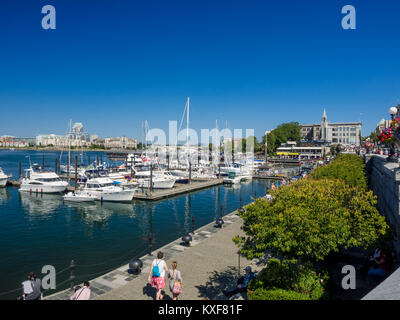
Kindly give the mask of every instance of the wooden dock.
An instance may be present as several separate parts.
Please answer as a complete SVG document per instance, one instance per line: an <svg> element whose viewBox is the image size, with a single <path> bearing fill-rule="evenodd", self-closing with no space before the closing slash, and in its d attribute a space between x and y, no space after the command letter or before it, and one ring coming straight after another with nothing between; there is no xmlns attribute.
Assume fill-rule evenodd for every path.
<svg viewBox="0 0 400 320"><path fill-rule="evenodd" d="M20 183L19 181L11 180L9 179L7 182L6 186L15 187L20 187Z"/></svg>
<svg viewBox="0 0 400 320"><path fill-rule="evenodd" d="M259 175L253 175L253 179L258 179L275 180L284 180L285 178L286 177L279 176L275 176Z"/></svg>
<svg viewBox="0 0 400 320"><path fill-rule="evenodd" d="M192 180L192 184L182 184L184 185L176 184L172 189L157 190L153 190L152 194L148 194L147 190L138 189L138 191L133 195L133 200L149 200L153 201L160 200L166 198L171 197L185 193L199 190L223 184L223 179L212 179L210 180Z"/></svg>

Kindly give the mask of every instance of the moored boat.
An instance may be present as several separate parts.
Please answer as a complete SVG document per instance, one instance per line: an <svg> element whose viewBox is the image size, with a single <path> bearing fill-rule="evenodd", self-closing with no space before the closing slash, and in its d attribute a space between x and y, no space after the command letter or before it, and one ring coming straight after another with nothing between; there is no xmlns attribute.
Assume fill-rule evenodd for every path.
<svg viewBox="0 0 400 320"><path fill-rule="evenodd" d="M115 184L110 178L106 177L100 177L96 178L88 179L83 189L83 191L89 194L97 200L101 201L124 202L128 202L132 200L136 189L129 188L125 189Z"/></svg>
<svg viewBox="0 0 400 320"><path fill-rule="evenodd" d="M46 193L60 193L65 191L69 183L61 180L59 176L56 173L48 171L39 171L37 167L31 166L30 169L25 169L25 177L22 179L21 184L19 191L23 192Z"/></svg>
<svg viewBox="0 0 400 320"><path fill-rule="evenodd" d="M64 201L79 202L91 202L95 201L95 199L92 195L85 192L70 192L62 197Z"/></svg>
<svg viewBox="0 0 400 320"><path fill-rule="evenodd" d="M1 167L0 169L0 187L5 187L7 183L9 176L4 173Z"/></svg>

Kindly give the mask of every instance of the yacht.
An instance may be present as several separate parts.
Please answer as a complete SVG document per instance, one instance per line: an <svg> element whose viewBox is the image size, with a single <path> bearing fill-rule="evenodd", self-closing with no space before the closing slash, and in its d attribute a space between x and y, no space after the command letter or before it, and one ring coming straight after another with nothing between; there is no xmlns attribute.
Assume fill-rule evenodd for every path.
<svg viewBox="0 0 400 320"><path fill-rule="evenodd" d="M119 186L108 177L98 177L94 178L88 179L82 191L100 201L126 202L132 201L136 189L130 188L126 189Z"/></svg>
<svg viewBox="0 0 400 320"><path fill-rule="evenodd" d="M0 187L5 187L7 183L7 181L9 177L10 176L7 176L3 171L1 167L0 169Z"/></svg>
<svg viewBox="0 0 400 320"><path fill-rule="evenodd" d="M135 176L135 178L141 188L149 188L150 184L150 180L153 180L152 181L152 188L157 189L168 189L173 188L174 184L175 184L176 180L171 174L166 173L162 171L153 171L152 178L150 179L150 174L151 176L150 170L145 170L147 171L136 171Z"/></svg>
<svg viewBox="0 0 400 320"><path fill-rule="evenodd" d="M22 179L21 184L19 191L41 193L60 193L65 191L69 183L61 180L59 176L56 173L48 171L40 171L38 168L40 167L31 166L30 169L26 169L24 178Z"/></svg>
<svg viewBox="0 0 400 320"><path fill-rule="evenodd" d="M135 165L133 164L139 165L143 164L143 160L142 157L138 156L134 154L128 154L127 157L127 162L131 165Z"/></svg>
<svg viewBox="0 0 400 320"><path fill-rule="evenodd" d="M76 202L92 202L96 199L92 195L86 192L82 191L81 192L77 191L79 192L70 192L63 196L63 200L65 201Z"/></svg>
<svg viewBox="0 0 400 320"><path fill-rule="evenodd" d="M236 172L229 172L228 177L226 177L223 179L223 183L226 184L237 184L241 182L242 177Z"/></svg>

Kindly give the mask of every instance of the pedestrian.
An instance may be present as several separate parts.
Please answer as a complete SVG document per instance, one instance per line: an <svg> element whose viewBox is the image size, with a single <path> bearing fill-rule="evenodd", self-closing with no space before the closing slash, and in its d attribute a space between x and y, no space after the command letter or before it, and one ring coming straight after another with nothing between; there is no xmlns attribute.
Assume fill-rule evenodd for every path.
<svg viewBox="0 0 400 320"><path fill-rule="evenodd" d="M391 273L393 266L393 262L390 254L386 250L382 249L376 249L373 256L374 264L370 268L368 272L368 280L371 285L376 285L387 277Z"/></svg>
<svg viewBox="0 0 400 320"><path fill-rule="evenodd" d="M70 300L89 300L90 298L91 293L90 284L87 280L86 282L85 280L84 285L82 288L76 288L75 293L71 296Z"/></svg>
<svg viewBox="0 0 400 320"><path fill-rule="evenodd" d="M157 259L154 259L151 266L150 271L148 278L148 281L152 283L151 284L152 286L156 286L157 289L156 300L162 300L163 298L163 294L162 296L161 291L165 286L165 278L166 272L168 273L169 272L168 267L166 263L163 259L163 254L160 250L157 254Z"/></svg>
<svg viewBox="0 0 400 320"><path fill-rule="evenodd" d="M25 299L27 295L32 293L33 291L31 275L29 273L28 278L28 279L23 282L22 283L22 295L18 297L18 300L25 300Z"/></svg>
<svg viewBox="0 0 400 320"><path fill-rule="evenodd" d="M170 285L170 290L173 295L173 300L178 300L178 296L182 293L183 286L182 285L181 271L177 270L177 263L175 260L172 264L172 270L169 271Z"/></svg>
<svg viewBox="0 0 400 320"><path fill-rule="evenodd" d="M35 273L31 272L28 277L29 280L31 284L32 291L29 293L25 295L25 300L41 300L41 294L42 296L41 289L41 280L38 278L37 277Z"/></svg>
<svg viewBox="0 0 400 320"><path fill-rule="evenodd" d="M233 295L241 293L247 292L247 288L250 281L256 277L252 271L252 270L251 266L248 266L243 269L245 271L245 275L239 278L237 282L236 288L230 291L226 291L224 290L222 291L225 296L230 297Z"/></svg>

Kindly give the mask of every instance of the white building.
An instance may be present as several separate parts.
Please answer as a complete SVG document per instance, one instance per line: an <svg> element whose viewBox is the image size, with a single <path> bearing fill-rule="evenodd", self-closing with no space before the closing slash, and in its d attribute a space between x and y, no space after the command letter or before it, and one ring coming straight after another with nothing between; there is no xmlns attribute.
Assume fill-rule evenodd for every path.
<svg viewBox="0 0 400 320"><path fill-rule="evenodd" d="M329 148L325 146L296 146L296 141L288 141L287 143L283 144L275 150L277 154L280 158L294 158L302 160L303 159L318 159L323 158L325 154L327 154Z"/></svg>
<svg viewBox="0 0 400 320"><path fill-rule="evenodd" d="M115 149L136 149L137 147L137 140L134 138L129 138L124 136L122 137L113 137L105 138L104 141L104 147L106 148Z"/></svg>
<svg viewBox="0 0 400 320"><path fill-rule="evenodd" d="M362 122L340 122L332 123L328 122L326 112L324 108L322 119L320 124L305 125L301 125L301 132L303 139L310 141L320 141L333 144L352 145L359 146L362 128Z"/></svg>
<svg viewBox="0 0 400 320"><path fill-rule="evenodd" d="M41 134L36 137L36 146L51 146L63 148L67 148L70 144L71 147L87 147L90 143L90 138L88 134L84 132L82 123L78 122L73 125L71 132L65 135L45 134Z"/></svg>

